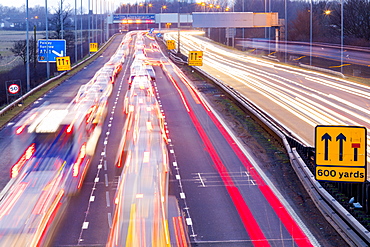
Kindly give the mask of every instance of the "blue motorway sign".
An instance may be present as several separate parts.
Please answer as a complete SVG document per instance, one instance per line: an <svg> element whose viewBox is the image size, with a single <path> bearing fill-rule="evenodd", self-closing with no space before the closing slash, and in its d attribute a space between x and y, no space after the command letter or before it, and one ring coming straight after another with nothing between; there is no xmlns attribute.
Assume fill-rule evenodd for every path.
<svg viewBox="0 0 370 247"><path fill-rule="evenodd" d="M38 62L48 62L46 61L52 62L56 62L56 57L61 57L66 56L66 40L62 39L57 40L53 40L39 39L38 42Z"/></svg>
<svg viewBox="0 0 370 247"><path fill-rule="evenodd" d="M150 28L149 32L151 35L154 31L154 28Z"/></svg>
<svg viewBox="0 0 370 247"><path fill-rule="evenodd" d="M113 23L121 23L123 19L124 20L134 20L132 21L140 20L142 21L147 20L151 22L151 23L155 23L155 14L143 14L137 13L139 14L113 14Z"/></svg>

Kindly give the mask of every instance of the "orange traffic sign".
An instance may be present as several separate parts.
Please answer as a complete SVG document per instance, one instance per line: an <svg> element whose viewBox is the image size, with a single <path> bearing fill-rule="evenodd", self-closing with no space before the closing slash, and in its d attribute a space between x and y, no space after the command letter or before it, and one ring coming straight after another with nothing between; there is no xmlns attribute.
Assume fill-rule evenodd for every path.
<svg viewBox="0 0 370 247"><path fill-rule="evenodd" d="M98 50L98 43L90 43L90 52L97 52Z"/></svg>
<svg viewBox="0 0 370 247"><path fill-rule="evenodd" d="M66 57L56 57L56 63L57 69L58 71L62 71L71 70L71 68L70 57L68 56L64 56Z"/></svg>
<svg viewBox="0 0 370 247"><path fill-rule="evenodd" d="M167 49L170 50L174 50L176 48L175 45L175 41L173 40L168 40L166 41L167 47Z"/></svg>
<svg viewBox="0 0 370 247"><path fill-rule="evenodd" d="M345 182L364 182L366 179L367 153L367 128L360 126L342 126L318 125L315 129L315 151L316 173L316 180Z"/></svg>
<svg viewBox="0 0 370 247"><path fill-rule="evenodd" d="M188 65L191 66L202 66L203 64L203 51L189 51L188 61Z"/></svg>

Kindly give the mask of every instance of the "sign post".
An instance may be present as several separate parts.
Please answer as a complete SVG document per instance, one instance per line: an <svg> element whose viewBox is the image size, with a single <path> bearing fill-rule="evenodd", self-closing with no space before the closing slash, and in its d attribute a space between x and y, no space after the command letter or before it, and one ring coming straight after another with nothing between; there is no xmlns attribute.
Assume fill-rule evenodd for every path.
<svg viewBox="0 0 370 247"><path fill-rule="evenodd" d="M19 80L14 80L10 81L6 81L5 83L7 99L7 103L9 104L9 98L14 99L14 98L18 98L19 95L22 95L21 81Z"/></svg>
<svg viewBox="0 0 370 247"><path fill-rule="evenodd" d="M316 180L326 181L349 182L365 182L367 173L366 174L367 158L367 130L365 127L357 126L330 126L320 125L315 127L315 142Z"/></svg>
<svg viewBox="0 0 370 247"><path fill-rule="evenodd" d="M41 39L39 40L38 41L38 62L56 62L56 57L62 57L66 55L66 40L62 39L56 40L49 40ZM46 61L48 57L49 61ZM49 53L47 57L47 52Z"/></svg>

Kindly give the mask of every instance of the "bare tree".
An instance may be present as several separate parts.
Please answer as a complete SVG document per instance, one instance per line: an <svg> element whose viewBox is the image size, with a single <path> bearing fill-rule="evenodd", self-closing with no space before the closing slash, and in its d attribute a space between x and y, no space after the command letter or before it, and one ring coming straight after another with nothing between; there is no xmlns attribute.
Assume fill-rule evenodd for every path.
<svg viewBox="0 0 370 247"><path fill-rule="evenodd" d="M14 42L12 48L11 46L10 51L14 53L15 56L17 56L21 57L22 60L25 65L27 61L26 46L26 40L20 40ZM37 51L33 45L30 45L29 56L29 61L31 62L33 57L36 56L37 52ZM28 43L32 44L35 42L33 38L30 38L30 42Z"/></svg>
<svg viewBox="0 0 370 247"><path fill-rule="evenodd" d="M320 20L318 14L314 11L313 10L312 17L312 27L310 27L310 8L306 7L306 8L300 10L296 13L297 15L295 19L290 22L289 29L289 36L290 40L297 41L306 41L306 42L310 40L310 32L312 29L312 33L313 41L316 41L320 39L320 35L322 34L322 29L320 25L319 24Z"/></svg>
<svg viewBox="0 0 370 247"><path fill-rule="evenodd" d="M343 21L344 41L347 44L370 45L370 2L367 0L346 0L343 5L344 13ZM331 25L335 33L338 38L342 29L341 22L341 13L340 4L337 4L334 8L331 21Z"/></svg>
<svg viewBox="0 0 370 247"><path fill-rule="evenodd" d="M63 25L64 35L62 36L66 36L65 34L69 32L70 32L71 28L74 27L71 17L72 15L72 9L69 4L65 5L63 5L64 1L61 1L62 4L58 6L59 7L55 9L54 8L55 12L53 15L49 20L49 21L51 28L54 32L50 37L56 39L61 39L62 35L62 23Z"/></svg>

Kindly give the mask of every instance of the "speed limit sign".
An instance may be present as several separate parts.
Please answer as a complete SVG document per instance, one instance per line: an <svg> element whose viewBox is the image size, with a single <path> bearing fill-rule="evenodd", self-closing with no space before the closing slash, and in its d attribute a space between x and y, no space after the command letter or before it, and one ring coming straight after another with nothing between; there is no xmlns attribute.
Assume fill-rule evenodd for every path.
<svg viewBox="0 0 370 247"><path fill-rule="evenodd" d="M10 86L9 84L8 91L10 94L15 94L19 93L20 89L19 85L15 84L11 84Z"/></svg>

